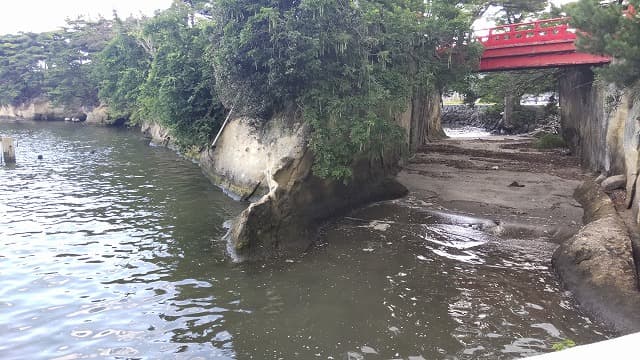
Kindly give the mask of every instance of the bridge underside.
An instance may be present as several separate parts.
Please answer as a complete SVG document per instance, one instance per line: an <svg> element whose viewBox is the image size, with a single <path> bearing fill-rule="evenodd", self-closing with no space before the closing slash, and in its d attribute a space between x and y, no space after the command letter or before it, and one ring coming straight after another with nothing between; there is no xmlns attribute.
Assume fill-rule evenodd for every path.
<svg viewBox="0 0 640 360"><path fill-rule="evenodd" d="M535 44L513 47L491 48L486 48L480 62L479 72L486 72L516 70L525 69L548 68L552 68L583 65L603 65L608 63L612 60L607 57L592 54L577 52L573 42L567 42L563 43L543 44Z"/></svg>

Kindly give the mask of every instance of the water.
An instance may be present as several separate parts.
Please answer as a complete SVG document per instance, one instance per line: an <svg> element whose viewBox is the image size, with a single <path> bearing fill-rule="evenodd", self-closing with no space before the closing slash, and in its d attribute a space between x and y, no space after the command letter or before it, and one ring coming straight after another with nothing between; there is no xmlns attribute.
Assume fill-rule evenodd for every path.
<svg viewBox="0 0 640 360"><path fill-rule="evenodd" d="M555 246L541 239L500 239L465 223L466 219L449 219L424 210L424 205L410 198L373 205L327 225L317 247L308 253L273 264L235 264L224 254L224 222L240 212L245 206L226 197L203 177L197 166L166 149L151 146L135 132L63 123L0 123L0 133L17 138L17 167L0 167L0 359L168 358L173 359L364 359L510 358L550 351L552 344L568 337L580 344L604 339L612 334L583 315L559 285L550 268L549 257Z"/></svg>
<svg viewBox="0 0 640 360"><path fill-rule="evenodd" d="M483 128L470 126L463 126L465 127L449 128L445 128L443 129L445 133L448 137L455 138L481 138L490 136L492 134Z"/></svg>

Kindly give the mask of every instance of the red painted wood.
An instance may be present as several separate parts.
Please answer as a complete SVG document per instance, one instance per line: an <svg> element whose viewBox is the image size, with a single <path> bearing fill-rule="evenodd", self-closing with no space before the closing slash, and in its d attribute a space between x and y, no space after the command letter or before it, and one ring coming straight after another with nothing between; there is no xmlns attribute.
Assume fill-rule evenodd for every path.
<svg viewBox="0 0 640 360"><path fill-rule="evenodd" d="M568 26L568 18L556 18L558 19L543 20L527 23L499 26L487 30L485 35L477 36L478 41L485 47L480 64L480 71L490 71L556 67L578 65L600 65L608 63L612 60L608 57L578 52L575 46L576 34Z"/></svg>
<svg viewBox="0 0 640 360"><path fill-rule="evenodd" d="M564 42L562 43L543 44L504 48L485 49L485 50L481 58L486 59L500 57L506 57L521 56L542 54L547 53L569 52L573 52L577 51L573 42Z"/></svg>
<svg viewBox="0 0 640 360"><path fill-rule="evenodd" d="M490 29L486 30L486 35L481 35L476 38L487 48L498 47L505 47L510 45L527 44L552 41L557 40L575 40L576 36L573 32L569 31L568 22L568 18L555 18L557 19L540 20L532 22L498 26Z"/></svg>
<svg viewBox="0 0 640 360"><path fill-rule="evenodd" d="M546 54L530 56L506 57L487 59L481 59L479 71L483 72L513 70L522 69L551 68L567 66L586 65L603 65L608 63L612 60L607 57L590 54L572 52L574 53Z"/></svg>

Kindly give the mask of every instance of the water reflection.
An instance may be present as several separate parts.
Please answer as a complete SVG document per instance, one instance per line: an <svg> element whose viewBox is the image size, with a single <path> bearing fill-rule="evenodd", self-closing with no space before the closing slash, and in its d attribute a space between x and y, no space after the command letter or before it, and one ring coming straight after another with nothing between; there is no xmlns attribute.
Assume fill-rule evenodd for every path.
<svg viewBox="0 0 640 360"><path fill-rule="evenodd" d="M320 244L308 254L271 264L232 264L224 254L223 224L245 206L227 198L204 179L196 166L165 149L151 147L133 132L66 124L0 123L0 132L18 139L16 167L0 167L0 337L0 359L42 358L75 359L102 357L139 358L304 359L475 358L508 358L548 350L553 342L568 337L579 343L598 340L609 334L579 313L571 299L561 292L547 262L553 246L539 239L497 239L484 231L485 223L459 217L456 222L409 200L383 203L358 211L326 228Z"/></svg>

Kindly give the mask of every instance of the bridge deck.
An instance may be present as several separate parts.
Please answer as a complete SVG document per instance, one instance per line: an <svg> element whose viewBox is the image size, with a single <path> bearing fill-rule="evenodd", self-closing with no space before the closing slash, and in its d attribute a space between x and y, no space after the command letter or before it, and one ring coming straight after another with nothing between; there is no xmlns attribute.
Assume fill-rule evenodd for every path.
<svg viewBox="0 0 640 360"><path fill-rule="evenodd" d="M539 68L546 68L581 65L602 65L608 63L612 60L608 57L580 52L576 49L575 42L577 37L574 30L569 28L568 18L556 18L558 19L541 20L527 23L503 25L486 30L486 34L482 34L476 38L486 48L481 58L479 71L483 72Z"/></svg>

